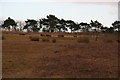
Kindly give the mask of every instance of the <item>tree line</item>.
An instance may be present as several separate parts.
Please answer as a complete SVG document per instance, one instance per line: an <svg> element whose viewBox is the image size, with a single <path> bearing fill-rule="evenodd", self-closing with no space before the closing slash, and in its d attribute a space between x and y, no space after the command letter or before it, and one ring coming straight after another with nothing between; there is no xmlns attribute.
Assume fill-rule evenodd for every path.
<svg viewBox="0 0 120 80"><path fill-rule="evenodd" d="M39 31L44 32L66 32L70 31L71 33L78 32L111 32L120 31L120 21L115 21L111 24L112 26L108 28L108 27L103 26L103 24L97 21L98 20L94 21L92 19L90 23L80 22L82 23L77 23L72 20L68 20L62 19L57 18L55 15L47 15L47 17L46 18L42 18L37 21L37 20L32 19L28 19L26 20L24 25L23 26L23 27L14 20L9 17L0 25L0 28L4 30L15 30L15 31L17 30L22 31L26 30L28 32L41 32Z"/></svg>

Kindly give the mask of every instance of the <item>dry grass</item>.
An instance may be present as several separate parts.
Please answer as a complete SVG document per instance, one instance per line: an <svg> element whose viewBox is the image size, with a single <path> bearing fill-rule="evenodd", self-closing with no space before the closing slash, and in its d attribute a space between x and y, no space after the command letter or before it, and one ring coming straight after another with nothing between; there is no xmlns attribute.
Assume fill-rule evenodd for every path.
<svg viewBox="0 0 120 80"><path fill-rule="evenodd" d="M32 33L34 34L27 34L22 36L18 35L12 35L12 33L10 34L2 34L5 36L6 40L3 40L3 46L2 44L3 52L3 56L2 54L3 62L3 78L116 78L118 73L118 62L117 64L118 58L118 43L116 42L117 38L116 35L112 34L110 34L100 35L98 41L96 42L94 41L94 37L89 36L90 43L89 44L83 43L79 43L79 45L77 41L75 41L79 38L65 38L67 37L62 38L56 37L58 38L50 37L48 38L42 37L41 38L39 34ZM45 39L53 40L55 39L58 41L54 44L51 42L34 42L29 40L29 36L39 36L40 38L40 40ZM113 42L108 44L103 41L108 37L111 37L108 39L112 39L114 41ZM53 33L49 35L55 35L53 34ZM59 35L57 34L59 33L55 34L56 35ZM71 35L73 34L68 34Z"/></svg>
<svg viewBox="0 0 120 80"><path fill-rule="evenodd" d="M89 38L83 37L85 38L81 38L76 41L79 43L89 43L90 42Z"/></svg>

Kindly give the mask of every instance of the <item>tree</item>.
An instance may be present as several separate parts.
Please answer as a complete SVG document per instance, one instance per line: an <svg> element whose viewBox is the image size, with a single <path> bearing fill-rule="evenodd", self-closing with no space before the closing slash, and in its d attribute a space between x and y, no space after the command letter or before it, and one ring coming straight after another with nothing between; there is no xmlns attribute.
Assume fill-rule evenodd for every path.
<svg viewBox="0 0 120 80"><path fill-rule="evenodd" d="M16 29L19 31L23 31L23 30L25 23L21 21L17 21L16 23L17 23Z"/></svg>
<svg viewBox="0 0 120 80"><path fill-rule="evenodd" d="M93 21L91 20L90 26L95 28L95 32L99 32L101 27L103 27L103 25L96 20L97 21Z"/></svg>
<svg viewBox="0 0 120 80"><path fill-rule="evenodd" d="M56 15L49 15L47 16L49 27L50 27L49 30L51 32L57 32L57 30L58 18L54 16Z"/></svg>
<svg viewBox="0 0 120 80"><path fill-rule="evenodd" d="M27 29L28 33L29 32L33 31L31 32L37 32L41 29L38 27L37 21L32 19L27 19L29 20L25 21L26 24L23 29Z"/></svg>
<svg viewBox="0 0 120 80"><path fill-rule="evenodd" d="M75 25L74 23L74 30L72 31L76 32L77 31L78 32L81 28L80 24L76 23Z"/></svg>
<svg viewBox="0 0 120 80"><path fill-rule="evenodd" d="M57 25L58 32L66 32L67 31L66 22L64 19L59 20L61 19L57 20L59 21Z"/></svg>
<svg viewBox="0 0 120 80"><path fill-rule="evenodd" d="M11 27L9 26L12 26L12 29L16 30L16 27L17 25L15 21L9 17L8 16L8 20L7 18L2 25L2 28L7 28L10 32Z"/></svg>
<svg viewBox="0 0 120 80"><path fill-rule="evenodd" d="M55 18L55 15L48 15L46 20L45 18L41 19L41 24L44 26L43 29L44 32L57 32L58 31L57 27L59 20L56 16Z"/></svg>
<svg viewBox="0 0 120 80"><path fill-rule="evenodd" d="M108 28L109 27L101 27L100 30L101 28L101 32L106 32Z"/></svg>
<svg viewBox="0 0 120 80"><path fill-rule="evenodd" d="M1 19L0 21L0 31L2 28L3 23Z"/></svg>
<svg viewBox="0 0 120 80"><path fill-rule="evenodd" d="M100 29L104 26L96 20L97 21L93 21L91 20L90 26L95 28L96 36L95 40L97 41L98 40Z"/></svg>
<svg viewBox="0 0 120 80"><path fill-rule="evenodd" d="M42 29L43 23L42 19L39 19L39 25L38 25L40 29Z"/></svg>
<svg viewBox="0 0 120 80"><path fill-rule="evenodd" d="M113 28L118 30L120 33L120 21L114 21L116 22L112 23Z"/></svg>
<svg viewBox="0 0 120 80"><path fill-rule="evenodd" d="M106 32L110 33L114 32L114 28L112 27L108 28L107 28Z"/></svg>
<svg viewBox="0 0 120 80"><path fill-rule="evenodd" d="M101 32L105 32L110 33L114 32L114 28L113 27L107 28L109 27L101 27Z"/></svg>
<svg viewBox="0 0 120 80"><path fill-rule="evenodd" d="M67 20L66 22L66 26L72 31L70 32L74 32L76 30L74 29L76 24L75 22L71 20Z"/></svg>
<svg viewBox="0 0 120 80"><path fill-rule="evenodd" d="M89 28L90 28L89 24L81 22L80 25L82 27L82 31L85 32L89 32Z"/></svg>
<svg viewBox="0 0 120 80"><path fill-rule="evenodd" d="M42 30L44 32L49 32L49 27L50 29L49 24L49 23L48 19L43 18L39 20L41 21L39 22L42 27L43 25Z"/></svg>

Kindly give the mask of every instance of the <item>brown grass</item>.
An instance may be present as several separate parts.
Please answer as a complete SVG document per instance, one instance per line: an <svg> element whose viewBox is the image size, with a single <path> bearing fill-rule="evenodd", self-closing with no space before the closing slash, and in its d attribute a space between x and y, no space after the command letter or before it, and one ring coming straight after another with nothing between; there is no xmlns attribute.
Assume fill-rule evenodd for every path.
<svg viewBox="0 0 120 80"><path fill-rule="evenodd" d="M79 43L89 43L90 42L89 38L83 37L85 38L81 38L76 41Z"/></svg>
<svg viewBox="0 0 120 80"><path fill-rule="evenodd" d="M76 41L78 38L69 38L63 37L65 38L53 37L46 38L44 37L40 37L39 34L35 33L29 33L25 35L22 36L18 35L12 35L12 33L8 34L4 34L3 32L3 36L5 36L6 40L3 40L3 46L2 44L3 51L2 55L3 61L2 70L3 68L3 78L117 78L118 72L118 43L116 42L117 38L116 35L112 34L100 34L100 35L97 42L95 41L94 40L95 37L91 35L88 36L90 41L90 43L89 44L83 43L79 43ZM34 42L29 40L29 36L39 36L40 38L40 40L45 38L46 39L52 40L55 39L58 41L54 44L51 42ZM103 41L107 38L108 40L108 37L113 40L113 42L108 44ZM57 34L53 34L53 33L49 35L58 35L58 32ZM79 34L79 38L82 37ZM65 33L64 35L68 35L68 34ZM73 35L74 34L69 34L69 35Z"/></svg>

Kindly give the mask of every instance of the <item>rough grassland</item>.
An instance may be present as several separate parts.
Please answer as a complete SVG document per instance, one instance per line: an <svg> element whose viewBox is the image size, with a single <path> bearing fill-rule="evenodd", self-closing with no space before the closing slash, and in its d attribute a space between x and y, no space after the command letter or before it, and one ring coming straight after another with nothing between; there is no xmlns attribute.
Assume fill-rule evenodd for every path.
<svg viewBox="0 0 120 80"><path fill-rule="evenodd" d="M2 67L3 71L3 78L116 78L118 74L118 50L117 35L115 34L100 34L98 41L95 41L95 36L91 34L78 34L79 37L65 37L61 38L55 37L41 37L40 34L36 33L27 33L24 35L20 35L19 33L11 32L3 32L3 36L5 37L5 40L2 40L2 48L3 52L2 53L3 63ZM39 37L40 41L31 41L28 36L35 36ZM82 42L78 42L78 39L83 39L81 38L86 38L90 40L88 43ZM46 42L42 42L42 38L43 40L45 38L50 40L55 39L57 39L55 43L50 42L52 41ZM54 33L50 35L55 36L62 33ZM67 34L67 33L63 35L67 35L70 36L74 34Z"/></svg>

